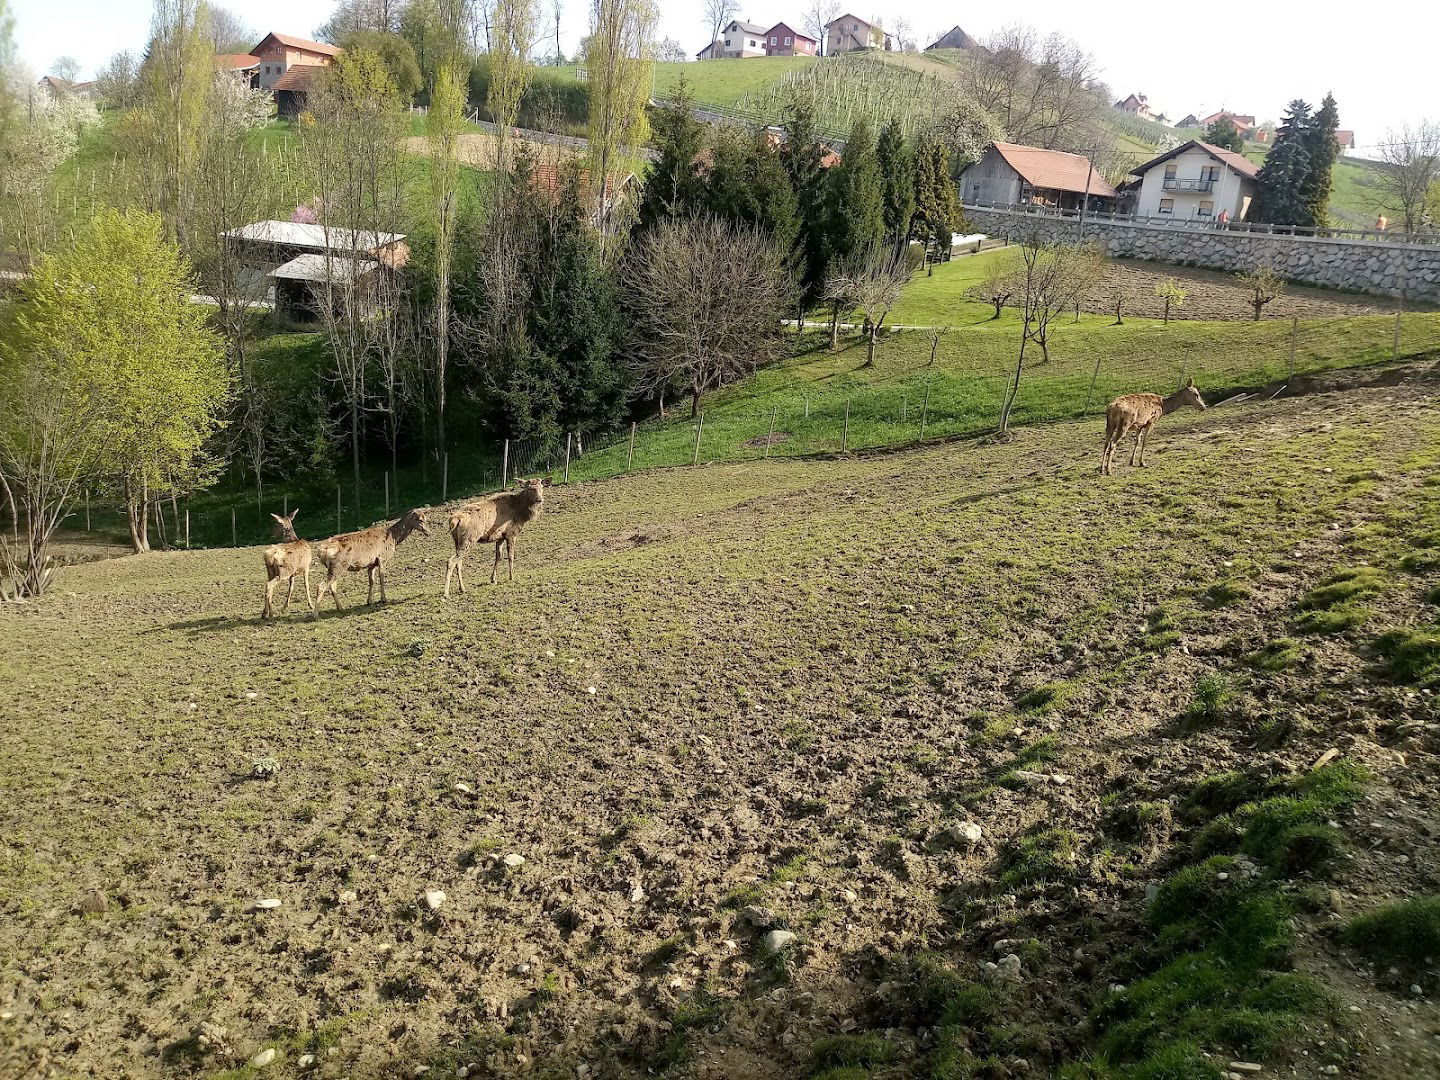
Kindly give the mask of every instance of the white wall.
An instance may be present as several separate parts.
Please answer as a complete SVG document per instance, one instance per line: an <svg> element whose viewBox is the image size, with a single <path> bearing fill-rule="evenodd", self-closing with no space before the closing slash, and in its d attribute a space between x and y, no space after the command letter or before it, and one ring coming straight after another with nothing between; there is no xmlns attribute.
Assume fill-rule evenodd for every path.
<svg viewBox="0 0 1440 1080"><path fill-rule="evenodd" d="M1243 220L1250 201L1255 195L1255 183L1198 147L1148 169L1143 176L1136 212L1143 216L1170 216L1187 220L1199 217L1200 204L1205 200L1214 204L1208 220L1216 219L1222 210L1228 210L1231 220ZM1212 191L1166 190L1164 184L1169 165L1175 165L1175 178L1180 181L1198 181L1209 167L1218 167L1219 175ZM1160 202L1164 199L1173 199L1173 212L1168 215L1162 215Z"/></svg>

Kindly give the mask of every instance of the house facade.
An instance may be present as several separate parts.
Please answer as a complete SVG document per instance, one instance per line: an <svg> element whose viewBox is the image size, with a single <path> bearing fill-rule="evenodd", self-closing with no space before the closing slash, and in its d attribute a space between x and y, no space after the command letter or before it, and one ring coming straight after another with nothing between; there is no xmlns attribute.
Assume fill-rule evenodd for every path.
<svg viewBox="0 0 1440 1080"><path fill-rule="evenodd" d="M859 17L847 13L827 24L825 34L825 54L831 56L843 52L887 45L889 40L883 29Z"/></svg>
<svg viewBox="0 0 1440 1080"><path fill-rule="evenodd" d="M816 54L818 47L816 39L797 32L782 22L777 24L766 31L763 39L766 55L777 56L807 55L812 56Z"/></svg>
<svg viewBox="0 0 1440 1080"><path fill-rule="evenodd" d="M1231 221L1244 221L1257 192L1256 178L1258 167L1240 154L1194 139L1140 166L1134 173L1140 180L1135 212L1140 216L1206 221L1214 221L1222 216Z"/></svg>
<svg viewBox="0 0 1440 1080"><path fill-rule="evenodd" d="M251 50L249 55L258 60L257 85L265 89L274 89L290 69L297 66L314 68L328 66L343 50L335 46L271 32Z"/></svg>
<svg viewBox="0 0 1440 1080"><path fill-rule="evenodd" d="M927 46L925 51L944 49L978 50L983 48L957 24L931 44Z"/></svg>
<svg viewBox="0 0 1440 1080"><path fill-rule="evenodd" d="M1342 155L1348 155L1352 153L1355 147L1355 136L1353 130L1336 130L1336 138Z"/></svg>
<svg viewBox="0 0 1440 1080"><path fill-rule="evenodd" d="M1086 156L997 141L987 149L980 159L961 172L959 183L962 203L1007 206L1026 204L1050 206L1062 209L1099 208L1112 206L1118 193L1091 164Z"/></svg>
<svg viewBox="0 0 1440 1080"><path fill-rule="evenodd" d="M1132 93L1126 98L1115 103L1114 108L1119 111L1145 119L1153 119L1153 114L1149 106L1146 95Z"/></svg>
<svg viewBox="0 0 1440 1080"><path fill-rule="evenodd" d="M766 55L766 27L738 20L733 20L722 29L720 37L709 47L711 55L700 57L705 59L758 57Z"/></svg>

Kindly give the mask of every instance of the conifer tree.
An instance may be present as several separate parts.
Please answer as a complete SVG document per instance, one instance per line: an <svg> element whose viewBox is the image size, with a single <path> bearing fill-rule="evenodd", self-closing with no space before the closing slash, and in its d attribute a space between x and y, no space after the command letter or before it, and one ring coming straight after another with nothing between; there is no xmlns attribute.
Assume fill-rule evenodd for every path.
<svg viewBox="0 0 1440 1080"><path fill-rule="evenodd" d="M881 132L877 150L884 192L884 223L886 237L897 256L902 253L909 236L911 220L915 209L915 170L910 148L897 121L891 121Z"/></svg>
<svg viewBox="0 0 1440 1080"><path fill-rule="evenodd" d="M910 235L925 244L932 260L948 246L953 232L963 226L963 219L950 166L950 154L943 140L933 135L926 135L920 140L915 157L915 206Z"/></svg>
<svg viewBox="0 0 1440 1080"><path fill-rule="evenodd" d="M785 141L781 159L796 199L798 234L795 244L803 298L813 299L821 293L833 251L829 227L827 195L827 174L822 164L826 151L820 139L811 101L797 94L791 102L784 126Z"/></svg>
<svg viewBox="0 0 1440 1080"><path fill-rule="evenodd" d="M1305 139L1308 155L1308 173L1300 188L1300 196L1306 211L1306 224L1317 227L1324 227L1329 222L1328 205L1332 188L1332 170L1339 153L1337 133L1339 122L1338 106L1332 94L1327 93L1318 112L1315 113L1305 134Z"/></svg>
<svg viewBox="0 0 1440 1080"><path fill-rule="evenodd" d="M703 185L696 161L705 144L705 126L693 116L692 108L694 99L683 77L672 102L653 110L651 120L652 144L659 156L646 172L638 209L638 224L643 229L651 226L663 218L693 212L701 198Z"/></svg>
<svg viewBox="0 0 1440 1080"><path fill-rule="evenodd" d="M1228 117L1222 115L1217 117L1206 129L1202 139L1206 143L1239 153L1244 151L1244 137L1236 130L1234 125Z"/></svg>
<svg viewBox="0 0 1440 1080"><path fill-rule="evenodd" d="M832 232L838 258L864 257L879 248L885 236L885 210L884 187L874 134L869 119L862 115L853 123L840 164L831 171Z"/></svg>
<svg viewBox="0 0 1440 1080"><path fill-rule="evenodd" d="M1258 192L1254 216L1255 220L1278 224L1309 224L1308 211L1303 194L1311 166L1309 131L1312 121L1310 105L1297 98L1289 104L1285 118L1277 130L1274 144L1257 177Z"/></svg>

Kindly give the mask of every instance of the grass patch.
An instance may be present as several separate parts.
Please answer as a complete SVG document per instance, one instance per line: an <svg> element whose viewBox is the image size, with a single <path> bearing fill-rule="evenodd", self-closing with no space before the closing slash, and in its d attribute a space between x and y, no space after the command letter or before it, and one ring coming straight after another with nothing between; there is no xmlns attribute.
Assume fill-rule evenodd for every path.
<svg viewBox="0 0 1440 1080"><path fill-rule="evenodd" d="M894 1042L874 1033L830 1035L817 1041L812 1049L812 1058L817 1069L827 1069L839 1066L863 1066L885 1064L895 1060L898 1055L898 1048Z"/></svg>
<svg viewBox="0 0 1440 1080"><path fill-rule="evenodd" d="M1219 724L1230 716L1238 696L1238 690L1230 678L1218 673L1205 676L1197 681L1191 703L1182 718L1181 729L1190 731Z"/></svg>
<svg viewBox="0 0 1440 1080"><path fill-rule="evenodd" d="M1074 687L1067 682L1057 681L1036 687L1022 695L1015 703L1017 709L1024 712L1040 712L1045 710L1062 708L1074 692Z"/></svg>
<svg viewBox="0 0 1440 1080"><path fill-rule="evenodd" d="M1295 627L1298 632L1313 635L1332 635L1342 633L1363 625L1368 619L1371 613L1368 609L1357 604L1344 604L1334 608L1308 611L1300 615L1295 621Z"/></svg>
<svg viewBox="0 0 1440 1080"><path fill-rule="evenodd" d="M1386 676L1395 682L1429 688L1440 686L1440 631L1426 630L1394 630L1383 635L1375 642Z"/></svg>
<svg viewBox="0 0 1440 1080"><path fill-rule="evenodd" d="M998 882L1005 890L1045 881L1065 881L1074 873L1078 859L1078 838L1071 830L1060 828L1051 828L1032 833L1018 840L1007 861L1007 865Z"/></svg>
<svg viewBox="0 0 1440 1080"><path fill-rule="evenodd" d="M1241 584L1226 581L1213 584L1203 593L1203 600L1206 606L1212 609L1218 609L1238 604L1250 598L1253 594L1251 589Z"/></svg>
<svg viewBox="0 0 1440 1080"><path fill-rule="evenodd" d="M1355 918L1343 930L1343 940L1376 962L1412 970L1431 965L1440 954L1440 893L1391 904Z"/></svg>
<svg viewBox="0 0 1440 1080"><path fill-rule="evenodd" d="M1248 665L1258 670L1270 672L1279 672L1294 666L1303 657L1303 648L1300 643L1289 637L1281 637L1269 643L1260 649L1250 654L1245 660Z"/></svg>
<svg viewBox="0 0 1440 1080"><path fill-rule="evenodd" d="M1383 572L1371 567L1341 569L1331 574L1318 586L1301 598L1298 606L1303 610L1317 610L1334 608L1358 598L1373 595L1382 589L1386 580Z"/></svg>

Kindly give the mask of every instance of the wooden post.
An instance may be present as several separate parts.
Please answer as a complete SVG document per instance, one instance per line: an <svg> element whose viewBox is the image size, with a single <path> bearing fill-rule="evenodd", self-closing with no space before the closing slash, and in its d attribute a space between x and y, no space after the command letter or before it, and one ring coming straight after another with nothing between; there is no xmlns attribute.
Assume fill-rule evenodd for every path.
<svg viewBox="0 0 1440 1080"><path fill-rule="evenodd" d="M908 421L908 387L902 387L902 425Z"/></svg>
<svg viewBox="0 0 1440 1080"><path fill-rule="evenodd" d="M232 547L238 547L236 519L236 510L232 503L231 511L232 541Z"/></svg>
<svg viewBox="0 0 1440 1080"><path fill-rule="evenodd" d="M931 381L927 378L925 393L922 408L922 417L920 433L920 440L923 441L928 420L928 401L930 394Z"/></svg>
<svg viewBox="0 0 1440 1080"><path fill-rule="evenodd" d="M804 400L804 417L808 420L809 412L809 407L808 394Z"/></svg>
<svg viewBox="0 0 1440 1080"><path fill-rule="evenodd" d="M288 516L288 493L282 499L282 516Z"/></svg>
<svg viewBox="0 0 1440 1080"><path fill-rule="evenodd" d="M186 549L190 549L190 510L187 503L184 521L184 541Z"/></svg>
<svg viewBox="0 0 1440 1080"><path fill-rule="evenodd" d="M626 470L629 471L632 465L637 423L632 421L627 458Z"/></svg>
<svg viewBox="0 0 1440 1080"><path fill-rule="evenodd" d="M508 472L509 442L508 437L504 442L502 454L502 489L508 488Z"/></svg>
<svg viewBox="0 0 1440 1080"><path fill-rule="evenodd" d="M704 414L701 412L698 417L698 421L696 425L694 446L692 456L692 466L697 465L698 461L703 425Z"/></svg>
<svg viewBox="0 0 1440 1080"><path fill-rule="evenodd" d="M842 452L848 452L848 436L850 407L850 403L847 399L845 409L844 424L842 434Z"/></svg>
<svg viewBox="0 0 1440 1080"><path fill-rule="evenodd" d="M777 407L772 406L772 413L763 456L768 459L770 452L773 439L777 411Z"/></svg>
<svg viewBox="0 0 1440 1080"><path fill-rule="evenodd" d="M563 479L568 484L571 458L572 433L567 433L566 450Z"/></svg>
<svg viewBox="0 0 1440 1080"><path fill-rule="evenodd" d="M442 503L448 501L448 451L442 456Z"/></svg>
<svg viewBox="0 0 1440 1080"><path fill-rule="evenodd" d="M341 485L337 483L336 498L336 533L341 533Z"/></svg>
<svg viewBox="0 0 1440 1080"><path fill-rule="evenodd" d="M1298 317L1292 317L1292 329L1290 341L1287 382L1293 380L1294 376L1295 364L1298 336Z"/></svg>
<svg viewBox="0 0 1440 1080"><path fill-rule="evenodd" d="M85 495L86 532L91 531L90 493L87 487Z"/></svg>
<svg viewBox="0 0 1440 1080"><path fill-rule="evenodd" d="M1392 360L1398 360L1402 329L1403 297L1403 293L1397 300L1393 339L1392 350Z"/></svg>
<svg viewBox="0 0 1440 1080"><path fill-rule="evenodd" d="M387 520L390 516L390 475L387 469L384 474L384 514Z"/></svg>

